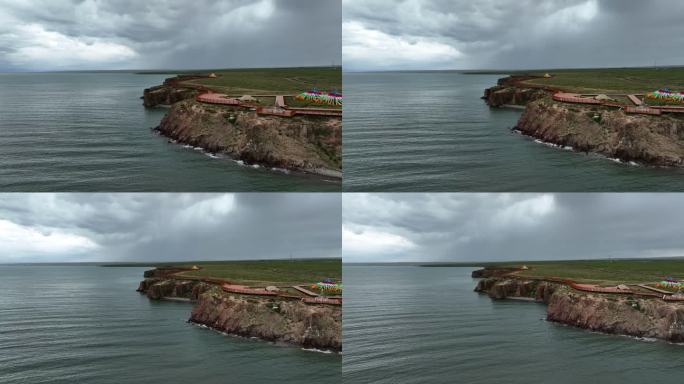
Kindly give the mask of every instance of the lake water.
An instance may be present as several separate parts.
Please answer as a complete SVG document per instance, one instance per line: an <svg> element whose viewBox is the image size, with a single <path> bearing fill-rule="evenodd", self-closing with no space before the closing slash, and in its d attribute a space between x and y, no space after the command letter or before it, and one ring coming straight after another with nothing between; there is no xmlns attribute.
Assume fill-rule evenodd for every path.
<svg viewBox="0 0 684 384"><path fill-rule="evenodd" d="M511 131L522 111L514 109L489 108L481 98L485 88L493 86L502 75L465 75L452 72L391 72L387 73L344 73L345 93L343 147L344 191L549 191L684 191L684 170L641 167L618 163L604 157L553 148Z"/></svg>
<svg viewBox="0 0 684 384"><path fill-rule="evenodd" d="M294 346L273 344L265 341L228 336L187 323L192 306L188 303L150 300L135 291L145 268L108 268L89 266L66 267L0 266L0 382L4 384L43 383L103 383L303 383L307 382L340 383L342 359L340 355L306 351Z"/></svg>
<svg viewBox="0 0 684 384"><path fill-rule="evenodd" d="M268 169L245 166L229 159L215 159L200 151L168 142L166 138L157 135L149 129L158 125L167 109L143 107L141 97L145 88L160 84L170 75L141 75L130 73L32 73L28 74L0 74L0 191L271 191L339 191L340 183L304 175L286 174Z"/></svg>
<svg viewBox="0 0 684 384"><path fill-rule="evenodd" d="M684 370L684 346L657 341L640 341L632 338L596 333L545 321L545 305L536 303L510 300L496 301L472 291L478 280L470 278L471 268L372 267L344 265L345 291L343 320L344 354L343 378L346 383L587 383L621 384L670 382Z"/></svg>

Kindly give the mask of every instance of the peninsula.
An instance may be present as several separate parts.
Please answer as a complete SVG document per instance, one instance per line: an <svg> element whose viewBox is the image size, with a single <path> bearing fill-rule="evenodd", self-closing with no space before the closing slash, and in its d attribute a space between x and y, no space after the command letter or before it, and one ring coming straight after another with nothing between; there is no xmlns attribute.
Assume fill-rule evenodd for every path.
<svg viewBox="0 0 684 384"><path fill-rule="evenodd" d="M472 272L472 277L480 278L474 291L489 295L492 299L521 299L540 302L547 305L547 320L601 332L647 338L655 338L673 342L684 342L684 288L684 259L662 259L658 260L613 260L538 262L492 265Z"/></svg>
<svg viewBox="0 0 684 384"><path fill-rule="evenodd" d="M165 80L163 84L145 90L142 99L145 107L170 106L169 110L155 130L173 142L200 148L210 153L222 154L245 164L307 173L337 180L341 179L342 119L341 71L339 67L323 68L285 68L220 70L197 73L182 73Z"/></svg>
<svg viewBox="0 0 684 384"><path fill-rule="evenodd" d="M137 290L152 300L177 300L188 301L194 304L188 321L230 334L298 345L307 348L335 351L341 351L342 298L341 259L295 260L231 261L221 262L200 262L165 264L145 272Z"/></svg>
<svg viewBox="0 0 684 384"><path fill-rule="evenodd" d="M587 69L528 72L518 72L499 80L496 86L486 89L483 98L491 107L514 106L523 106L525 110L513 130L543 142L578 151L598 153L624 162L657 166L679 167L684 166L684 93L684 68L680 67L656 68Z"/></svg>

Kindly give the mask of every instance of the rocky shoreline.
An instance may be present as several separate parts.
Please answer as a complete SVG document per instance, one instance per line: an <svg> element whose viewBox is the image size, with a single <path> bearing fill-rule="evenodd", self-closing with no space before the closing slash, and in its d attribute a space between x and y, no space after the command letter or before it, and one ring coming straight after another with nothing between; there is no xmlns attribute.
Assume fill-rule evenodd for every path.
<svg viewBox="0 0 684 384"><path fill-rule="evenodd" d="M583 292L577 291L564 284L542 280L520 278L504 275L494 277L484 277L478 281L475 291L487 295L493 299L504 299L527 298L547 305L547 320L599 332L647 338L654 338L676 343L684 342L684 305L665 301L655 298L646 298L627 295L615 295ZM490 274L479 270L473 273L474 277Z"/></svg>
<svg viewBox="0 0 684 384"><path fill-rule="evenodd" d="M301 116L287 117L259 115L253 110L231 106L204 104L196 101L197 89L185 87L180 82L167 80L164 85L144 90L143 102L144 106L171 105L169 110L155 130L162 135L178 143L200 148L212 154L222 154L249 165L254 164L267 167L311 174L337 180L342 178L342 122L340 118L323 116Z"/></svg>
<svg viewBox="0 0 684 384"><path fill-rule="evenodd" d="M146 278L141 281L137 290L152 300L177 299L181 298L191 301L194 305L188 321L222 332L245 337L254 337L264 340L292 344L307 348L339 352L342 348L341 330L342 318L342 307L317 304L306 304L299 300L290 300L278 297L267 297L229 293L222 290L216 285L201 281L175 278L170 274L160 276L153 270L146 274Z"/></svg>
<svg viewBox="0 0 684 384"><path fill-rule="evenodd" d="M519 76L500 79L497 86L486 89L483 98L489 106L498 107L514 105L526 107L514 129L523 134L551 144L579 151L596 153L623 161L655 166L676 167L684 166L684 119L666 114L656 116L627 114L621 109L602 106L560 103L550 99L551 89L525 88L520 82L525 79Z"/></svg>

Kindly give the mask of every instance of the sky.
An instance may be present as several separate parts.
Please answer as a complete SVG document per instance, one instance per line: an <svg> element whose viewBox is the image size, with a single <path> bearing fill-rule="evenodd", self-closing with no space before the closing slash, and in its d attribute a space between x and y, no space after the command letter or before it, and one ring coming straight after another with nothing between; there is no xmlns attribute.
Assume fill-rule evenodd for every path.
<svg viewBox="0 0 684 384"><path fill-rule="evenodd" d="M0 0L0 72L24 71L128 69L189 69L255 67L323 66L341 65L341 4L340 0L62 0Z"/></svg>
<svg viewBox="0 0 684 384"><path fill-rule="evenodd" d="M39 193L35 194L0 194L0 263L61 262L226 260L248 259L341 257L341 198L339 194L313 193L165 194L59 194Z"/></svg>
<svg viewBox="0 0 684 384"><path fill-rule="evenodd" d="M343 198L343 262L415 262L426 261L459 262L522 260L559 260L574 259L684 256L684 194L607 194L591 193L569 194L500 194L437 193L433 194L346 194Z"/></svg>
<svg viewBox="0 0 684 384"><path fill-rule="evenodd" d="M684 2L677 0L477 0L343 0L343 64L346 71L428 69L513 69L640 66L667 65L684 65L684 23L680 22L684 10Z"/></svg>

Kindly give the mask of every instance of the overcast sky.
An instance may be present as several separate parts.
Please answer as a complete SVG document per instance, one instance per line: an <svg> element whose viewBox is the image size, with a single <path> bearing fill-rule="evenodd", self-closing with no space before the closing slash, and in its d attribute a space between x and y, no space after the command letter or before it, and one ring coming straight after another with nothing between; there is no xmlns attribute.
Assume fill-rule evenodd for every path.
<svg viewBox="0 0 684 384"><path fill-rule="evenodd" d="M284 258L341 257L341 198L339 194L274 193L204 194L41 194L0 194L0 263L35 262L136 261L209 260Z"/></svg>
<svg viewBox="0 0 684 384"><path fill-rule="evenodd" d="M446 69L523 69L536 68L622 66L679 65L684 65L684 25L682 21L684 2L677 0L477 0L343 0L343 49L345 70Z"/></svg>
<svg viewBox="0 0 684 384"><path fill-rule="evenodd" d="M341 0L335 0L37 0L0 0L0 71L29 71L40 70L194 68L266 67L329 65L341 63Z"/></svg>
<svg viewBox="0 0 684 384"><path fill-rule="evenodd" d="M684 256L684 194L464 194L346 194L343 198L343 262L474 261L586 259L603 258Z"/></svg>

